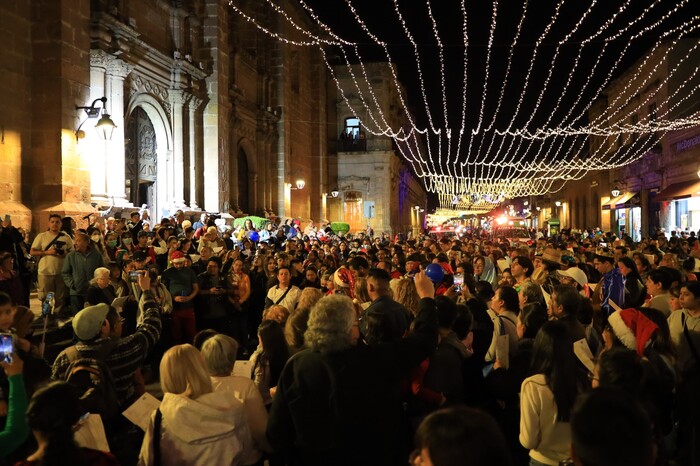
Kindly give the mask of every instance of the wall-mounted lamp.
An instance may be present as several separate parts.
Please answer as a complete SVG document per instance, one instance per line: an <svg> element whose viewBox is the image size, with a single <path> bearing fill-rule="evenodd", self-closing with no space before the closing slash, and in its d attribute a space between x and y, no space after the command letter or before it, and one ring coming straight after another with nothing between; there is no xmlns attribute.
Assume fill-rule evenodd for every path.
<svg viewBox="0 0 700 466"><path fill-rule="evenodd" d="M620 194L620 190L617 188L613 188L613 191L612 189L611 193L613 197L618 197Z"/></svg>
<svg viewBox="0 0 700 466"><path fill-rule="evenodd" d="M556 207L560 207L562 205L561 201L556 201L555 204Z"/></svg>
<svg viewBox="0 0 700 466"><path fill-rule="evenodd" d="M297 187L292 187L292 185L288 183L287 185L289 186L290 190L302 190L305 186L305 182L303 178L297 178L296 182L295 180L295 186Z"/></svg>
<svg viewBox="0 0 700 466"><path fill-rule="evenodd" d="M536 210L539 212L541 209L541 207L540 206L536 206Z"/></svg>
<svg viewBox="0 0 700 466"><path fill-rule="evenodd" d="M422 213L426 210L422 208L418 211L420 211L420 213Z"/></svg>
<svg viewBox="0 0 700 466"><path fill-rule="evenodd" d="M528 206L529 205L529 201L525 200L523 203L524 206Z"/></svg>
<svg viewBox="0 0 700 466"><path fill-rule="evenodd" d="M339 195L339 191L336 189L331 191L331 195L333 198L337 198Z"/></svg>
<svg viewBox="0 0 700 466"><path fill-rule="evenodd" d="M414 210L418 211L420 210L420 206L416 205L414 206Z"/></svg>
<svg viewBox="0 0 700 466"><path fill-rule="evenodd" d="M105 140L111 140L113 132L116 126L110 116L106 111L105 107L107 99L105 96L94 100L90 106L76 106L76 110L84 110L87 116L80 124L75 132L76 136L76 142L85 137L85 132L80 129L88 119L93 119L99 117L101 113L102 115L95 126L96 129L101 138ZM96 107L97 102L102 102L102 107Z"/></svg>

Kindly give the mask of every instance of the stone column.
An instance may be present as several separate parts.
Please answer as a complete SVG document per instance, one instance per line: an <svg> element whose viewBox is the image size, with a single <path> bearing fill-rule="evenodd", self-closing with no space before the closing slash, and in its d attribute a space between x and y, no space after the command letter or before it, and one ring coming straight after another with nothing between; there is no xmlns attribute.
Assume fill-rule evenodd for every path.
<svg viewBox="0 0 700 466"><path fill-rule="evenodd" d="M114 58L106 68L106 94L107 99L106 109L116 126L113 132L111 141L106 141L107 155L106 166L106 178L107 194L112 198L116 204L128 204L125 193L125 130L126 123L124 119L124 80L133 69L133 67L120 59Z"/></svg>
<svg viewBox="0 0 700 466"><path fill-rule="evenodd" d="M199 149L201 146L201 138L198 129L201 127L199 123L200 119L200 113L199 109L203 99L194 96L188 101L189 119L189 170L188 174L189 180L189 191L190 209L194 210L198 210L199 206L197 205L198 177L197 175L200 169L200 160L198 156Z"/></svg>
<svg viewBox="0 0 700 466"><path fill-rule="evenodd" d="M94 129L97 119L90 119L83 124L85 138L79 142L82 150L89 152L89 157L91 181L91 194L92 200L101 203L113 203L117 205L128 205L125 193L125 148L124 139L125 131L124 108L124 80L134 67L100 49L91 49L90 54L90 101L86 105L102 97L107 97L104 112L108 113L116 126L109 141L102 140L96 133Z"/></svg>
<svg viewBox="0 0 700 466"><path fill-rule="evenodd" d="M81 129L85 132L85 138L77 143L82 146L91 145L89 162L90 166L91 184L91 200L100 203L107 203L109 198L107 186L107 149L104 143L98 146L99 142L93 130L90 129L91 121L89 120L84 122ZM99 49L92 49L90 52L90 94L88 100L84 105L88 105L94 100L106 95L105 89L106 81L106 69L109 63L114 57ZM85 112L80 111L80 118L82 122L86 117ZM107 103L112 103L109 99ZM126 168L122 167L122 171Z"/></svg>
<svg viewBox="0 0 700 466"><path fill-rule="evenodd" d="M172 110L172 121L173 147L172 166L173 170L172 175L172 189L168 201L178 207L184 206L184 142L183 125L184 107L187 101L188 96L184 91L175 89L169 89L169 99Z"/></svg>
<svg viewBox="0 0 700 466"><path fill-rule="evenodd" d="M204 110L203 151L205 210L210 211L217 211L223 207L223 203L229 201L229 172L228 155L230 102L229 91L231 83L229 77L230 73L229 10L227 2L219 0L204 0L203 42L208 45L206 54L211 57L210 74L205 78L208 102Z"/></svg>

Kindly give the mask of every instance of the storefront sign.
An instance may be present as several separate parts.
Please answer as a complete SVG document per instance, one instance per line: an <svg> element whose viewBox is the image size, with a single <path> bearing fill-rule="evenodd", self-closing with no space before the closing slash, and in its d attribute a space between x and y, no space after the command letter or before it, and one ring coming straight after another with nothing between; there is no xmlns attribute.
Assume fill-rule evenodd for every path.
<svg viewBox="0 0 700 466"><path fill-rule="evenodd" d="M696 146L700 145L700 135L683 140L675 144L675 149L676 153L678 153L692 149Z"/></svg>

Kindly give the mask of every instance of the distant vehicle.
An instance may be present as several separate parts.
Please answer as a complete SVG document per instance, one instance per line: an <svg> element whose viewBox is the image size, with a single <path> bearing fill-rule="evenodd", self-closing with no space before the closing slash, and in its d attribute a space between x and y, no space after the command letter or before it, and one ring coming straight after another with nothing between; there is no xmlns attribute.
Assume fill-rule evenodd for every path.
<svg viewBox="0 0 700 466"><path fill-rule="evenodd" d="M492 229L492 234L494 238L504 237L510 242L517 242L526 244L532 240L532 238L527 227L525 218L521 217L509 217L503 216L495 219Z"/></svg>

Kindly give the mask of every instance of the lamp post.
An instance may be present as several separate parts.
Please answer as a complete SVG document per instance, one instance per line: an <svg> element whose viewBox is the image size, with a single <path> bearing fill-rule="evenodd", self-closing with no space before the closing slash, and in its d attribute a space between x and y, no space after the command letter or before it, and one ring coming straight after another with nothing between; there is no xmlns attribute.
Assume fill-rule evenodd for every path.
<svg viewBox="0 0 700 466"><path fill-rule="evenodd" d="M102 98L95 99L90 106L76 106L76 110L84 110L86 114L86 118L79 125L75 132L76 138L76 142L85 137L85 132L81 129L83 125L88 119L92 119L100 117L95 126L98 133L103 140L111 140L112 135L116 125L110 117L105 108L107 99L106 97L100 97ZM102 107L96 107L96 106L98 102L102 102Z"/></svg>
<svg viewBox="0 0 700 466"><path fill-rule="evenodd" d="M292 208L291 195L291 191L301 190L304 189L305 185L305 180L300 177L296 179L295 183L295 187L293 187L290 183L286 183L287 188L290 190L290 217L293 218Z"/></svg>

